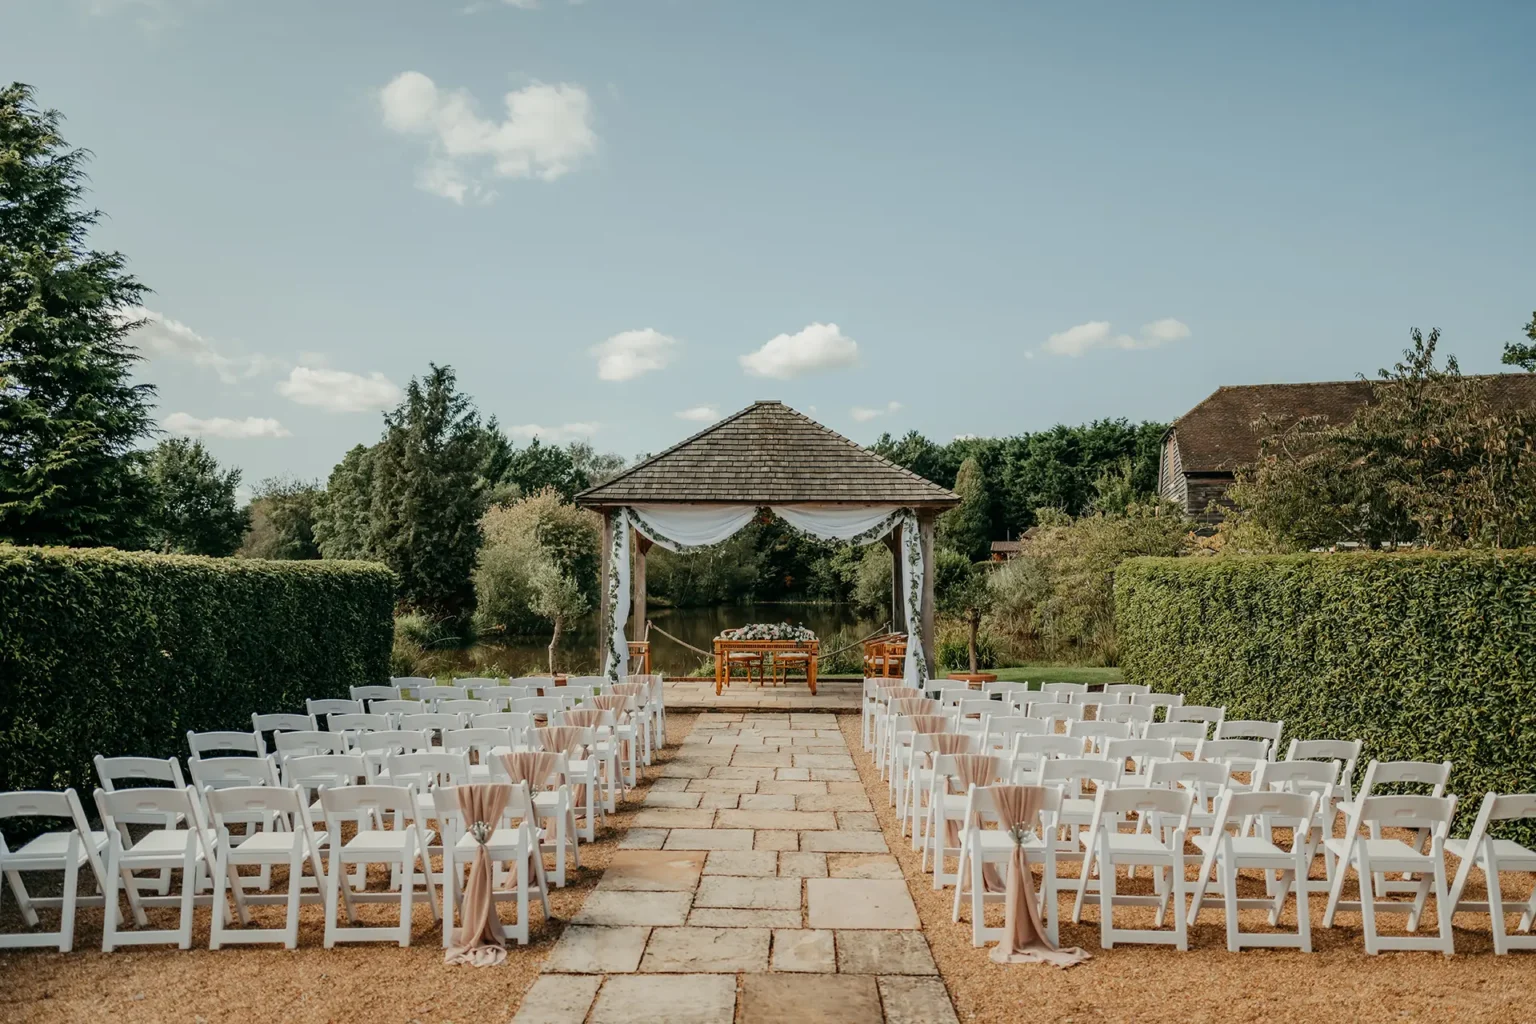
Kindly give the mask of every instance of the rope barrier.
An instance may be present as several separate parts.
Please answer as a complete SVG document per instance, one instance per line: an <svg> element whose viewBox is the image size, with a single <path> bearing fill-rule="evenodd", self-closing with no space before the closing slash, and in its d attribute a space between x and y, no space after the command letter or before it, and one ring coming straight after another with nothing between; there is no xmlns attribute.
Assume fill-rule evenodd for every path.
<svg viewBox="0 0 1536 1024"><path fill-rule="evenodd" d="M891 623L887 621L881 628L862 638L830 652L818 653L818 659L828 659L854 647L861 645L870 639L890 632ZM648 632L652 630L705 657L712 658L716 657L712 651L706 651L680 639L648 621L646 625Z"/></svg>

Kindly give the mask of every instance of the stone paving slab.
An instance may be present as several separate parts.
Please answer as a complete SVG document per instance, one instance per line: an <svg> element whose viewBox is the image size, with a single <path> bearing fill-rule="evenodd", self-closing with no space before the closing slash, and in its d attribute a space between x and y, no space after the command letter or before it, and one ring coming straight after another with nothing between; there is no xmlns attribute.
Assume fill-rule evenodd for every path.
<svg viewBox="0 0 1536 1024"><path fill-rule="evenodd" d="M557 942L517 1015L517 1024L790 1024L958 1024L897 861L892 857L834 716L821 712L702 713L681 752L664 766L595 889Z"/></svg>

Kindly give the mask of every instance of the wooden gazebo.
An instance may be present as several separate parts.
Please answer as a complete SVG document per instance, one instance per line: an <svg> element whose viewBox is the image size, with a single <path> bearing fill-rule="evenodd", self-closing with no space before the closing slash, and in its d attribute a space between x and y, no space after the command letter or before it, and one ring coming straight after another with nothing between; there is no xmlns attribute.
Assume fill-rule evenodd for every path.
<svg viewBox="0 0 1536 1024"><path fill-rule="evenodd" d="M933 666L933 555L935 518L960 502L952 492L886 460L778 401L759 401L576 497L576 504L599 512L603 519L602 622L615 629L614 608L631 603L636 636L646 623L646 553L654 542L638 526L641 512L656 516L691 514L722 519L776 507L779 514L857 517L862 509L877 517L890 509L889 522L866 532L865 540L879 532L893 555L893 621L899 624L917 621L906 613L909 590L904 562L922 552L911 578L922 577L920 616L923 663ZM608 582L619 578L610 562L631 547L627 532L634 528L632 600L623 601L623 588ZM903 532L915 522L919 545L908 546ZM611 651L610 634L601 640L600 658Z"/></svg>

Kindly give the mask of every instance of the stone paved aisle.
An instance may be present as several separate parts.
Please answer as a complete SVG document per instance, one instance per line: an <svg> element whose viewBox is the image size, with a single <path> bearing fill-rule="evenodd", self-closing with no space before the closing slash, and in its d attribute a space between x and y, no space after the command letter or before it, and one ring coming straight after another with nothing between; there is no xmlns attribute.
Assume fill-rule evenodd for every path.
<svg viewBox="0 0 1536 1024"><path fill-rule="evenodd" d="M554 949L516 1017L517 1024L732 1024L831 1024L955 1024L955 1013L935 965L899 865L890 853L832 713L703 713L676 757L666 764L606 872Z"/></svg>

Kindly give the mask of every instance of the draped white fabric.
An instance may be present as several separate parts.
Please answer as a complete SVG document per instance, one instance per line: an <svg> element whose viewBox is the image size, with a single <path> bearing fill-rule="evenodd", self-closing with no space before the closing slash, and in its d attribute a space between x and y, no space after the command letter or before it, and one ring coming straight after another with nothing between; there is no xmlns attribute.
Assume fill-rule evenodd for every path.
<svg viewBox="0 0 1536 1024"><path fill-rule="evenodd" d="M651 540L667 549L680 552L713 545L730 537L750 523L757 510L751 506L659 505L637 505L628 507L634 527Z"/></svg>
<svg viewBox="0 0 1536 1024"><path fill-rule="evenodd" d="M795 528L823 539L853 540L888 520L901 506L879 505L865 507L813 504L772 506L773 512ZM890 531L888 526L870 540L877 539Z"/></svg>
<svg viewBox="0 0 1536 1024"><path fill-rule="evenodd" d="M609 547L607 589L609 618L603 625L608 639L604 673L616 680L628 671L627 622L631 606L630 529L636 530L656 544L674 551L691 551L723 541L750 523L756 514L756 506L650 505L623 507L612 514L613 535ZM820 538L867 544L880 539L901 526L901 557L906 594L904 627L909 637L903 675L908 686L919 686L926 674L921 641L921 604L925 571L917 519L911 509L895 505L848 506L810 503L772 506L771 510L794 528Z"/></svg>

